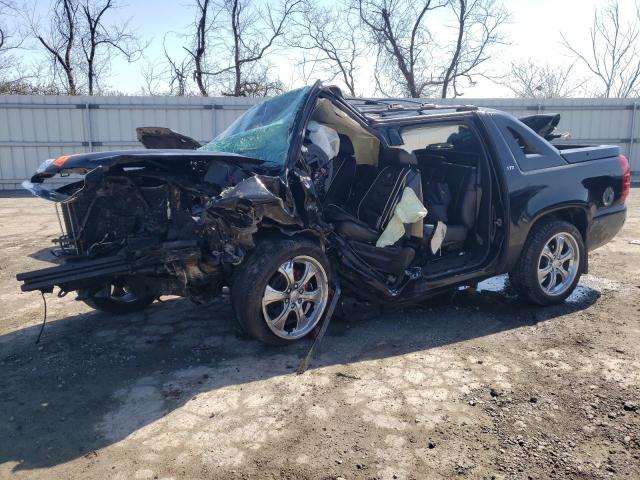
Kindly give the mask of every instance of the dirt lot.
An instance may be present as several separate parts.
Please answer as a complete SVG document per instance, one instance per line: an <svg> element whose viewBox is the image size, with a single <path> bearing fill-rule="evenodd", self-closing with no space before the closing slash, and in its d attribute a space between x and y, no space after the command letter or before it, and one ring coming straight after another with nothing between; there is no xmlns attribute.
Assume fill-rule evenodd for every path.
<svg viewBox="0 0 640 480"><path fill-rule="evenodd" d="M0 208L0 478L166 479L227 478L355 479L384 478L640 478L640 245L629 242L640 239L640 190L633 189L628 222L615 241L591 254L591 270L567 304L545 309L526 305L510 296L502 278L485 281L483 291L468 291L423 307L390 312L372 320L333 323L311 370L300 377L293 372L308 345L273 350L234 336L229 322L231 311L227 300L199 307L178 298L157 303L143 313L118 318L94 312L70 296L48 299L49 321L40 345L34 344L42 318L42 300L37 293L20 294L14 274L43 265L44 250L59 229L50 203L32 198L1 198Z"/></svg>

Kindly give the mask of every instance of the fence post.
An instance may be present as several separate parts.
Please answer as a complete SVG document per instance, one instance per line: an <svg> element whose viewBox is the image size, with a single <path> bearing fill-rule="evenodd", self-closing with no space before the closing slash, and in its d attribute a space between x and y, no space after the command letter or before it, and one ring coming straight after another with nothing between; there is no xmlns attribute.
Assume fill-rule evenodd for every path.
<svg viewBox="0 0 640 480"><path fill-rule="evenodd" d="M638 102L634 102L633 104L631 122L631 127L629 139L630 144L629 145L629 161L631 165L634 165L634 160L633 156L634 152L634 144L636 140L635 137L636 120L636 116L638 109Z"/></svg>
<svg viewBox="0 0 640 480"><path fill-rule="evenodd" d="M93 152L93 143L92 126L90 114L91 109L88 102L85 102L85 113L86 111L85 119L85 123L86 128L85 130L86 140L88 143L90 153Z"/></svg>

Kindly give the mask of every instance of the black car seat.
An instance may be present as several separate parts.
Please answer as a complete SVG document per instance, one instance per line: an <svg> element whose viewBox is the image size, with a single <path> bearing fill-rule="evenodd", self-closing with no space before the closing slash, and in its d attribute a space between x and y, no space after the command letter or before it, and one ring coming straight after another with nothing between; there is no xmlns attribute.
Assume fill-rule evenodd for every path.
<svg viewBox="0 0 640 480"><path fill-rule="evenodd" d="M416 162L415 156L399 150L384 153L380 158L382 164L374 178L356 201L352 203L348 210L333 204L324 208L325 217L333 223L336 232L350 243L360 257L378 270L400 277L415 257L415 249L409 246L397 245L381 248L375 247L375 243L391 218L406 186L418 185L417 190L421 193L419 172L414 166Z"/></svg>
<svg viewBox="0 0 640 480"><path fill-rule="evenodd" d="M446 224L448 221L448 211L451 200L451 192L446 181L446 170L444 166L446 159L440 155L422 154L418 157L420 171L422 176L422 183L424 203L428 211L425 221L428 224L436 224L439 220Z"/></svg>
<svg viewBox="0 0 640 480"><path fill-rule="evenodd" d="M419 175L416 171L406 166L396 165L382 168L361 198L357 202L355 210L351 211L337 204L328 204L325 214L334 225L337 232L346 238L369 243L375 243L391 217L412 174Z"/></svg>
<svg viewBox="0 0 640 480"><path fill-rule="evenodd" d="M333 174L325 194L323 204L328 205L332 204L334 205L345 206L349 199L356 176L356 160L354 154L354 147L349 137L339 133L340 143L338 154L334 160Z"/></svg>
<svg viewBox="0 0 640 480"><path fill-rule="evenodd" d="M363 221L376 231L382 231L393 214L397 204L407 183L407 177L412 173L411 169L405 166L397 165L393 166L387 166L381 169L372 183L358 203L356 211L356 216L359 220Z"/></svg>
<svg viewBox="0 0 640 480"><path fill-rule="evenodd" d="M456 244L464 243L468 234L475 226L480 188L477 184L477 171L476 167L465 166L461 165L448 165L446 177L450 188L453 193L453 197L448 212L449 222L447 226L447 234L444 239L445 244Z"/></svg>
<svg viewBox="0 0 640 480"><path fill-rule="evenodd" d="M410 166L418 166L418 160L415 153L406 151L406 150L399 148L383 148L381 145L379 155L379 168L383 168L387 166L401 165Z"/></svg>
<svg viewBox="0 0 640 480"><path fill-rule="evenodd" d="M444 171L444 178L452 194L452 198L447 211L447 229L444 240L442 245L457 248L463 247L470 231L474 229L478 212L479 204L482 192L478 180L476 167L446 163L440 164ZM425 238L429 239L435 227L434 223L428 222L425 226Z"/></svg>
<svg viewBox="0 0 640 480"><path fill-rule="evenodd" d="M385 149L380 156L380 166L374 178L363 191L362 187L355 189L362 193L352 197L352 203L346 207L335 202L326 202L328 207L326 214L335 225L337 231L347 238L351 238L355 235L359 241L375 242L385 227L392 215L405 187L415 181L419 176L418 170L412 167L418 164L415 155L399 149Z"/></svg>

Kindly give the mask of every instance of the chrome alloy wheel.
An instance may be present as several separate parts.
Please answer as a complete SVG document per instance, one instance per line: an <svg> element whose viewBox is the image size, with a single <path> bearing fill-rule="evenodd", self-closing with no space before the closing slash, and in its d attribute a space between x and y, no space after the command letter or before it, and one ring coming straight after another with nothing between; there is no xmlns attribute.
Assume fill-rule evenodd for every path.
<svg viewBox="0 0 640 480"><path fill-rule="evenodd" d="M269 329L278 337L291 340L301 338L310 332L318 323L327 304L328 296L328 277L322 265L314 258L307 256L297 256L282 264L266 284L262 299L262 313Z"/></svg>
<svg viewBox="0 0 640 480"><path fill-rule="evenodd" d="M538 282L544 292L549 295L556 296L563 294L572 284L578 273L580 261L580 254L578 244L575 238L570 233L562 232L555 235L547 242L540 255L538 262Z"/></svg>

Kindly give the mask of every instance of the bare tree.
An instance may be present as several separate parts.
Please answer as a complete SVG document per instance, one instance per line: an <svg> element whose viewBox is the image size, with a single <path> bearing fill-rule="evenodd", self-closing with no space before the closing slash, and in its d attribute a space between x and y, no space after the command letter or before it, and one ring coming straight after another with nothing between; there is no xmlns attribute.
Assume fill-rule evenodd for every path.
<svg viewBox="0 0 640 480"><path fill-rule="evenodd" d="M10 27L6 24L9 20L15 10L15 5L11 2L4 0L0 0L0 53L3 53L7 51L7 49L11 48L10 41L12 35Z"/></svg>
<svg viewBox="0 0 640 480"><path fill-rule="evenodd" d="M395 93L416 98L427 95L433 87L441 84L440 80L429 75L428 54L428 45L433 40L425 24L429 11L446 6L445 0L355 0L361 21L377 49L376 82L381 91L383 86L382 75L386 76Z"/></svg>
<svg viewBox="0 0 640 480"><path fill-rule="evenodd" d="M596 10L590 31L591 49L586 52L573 46L563 34L562 39L563 45L599 80L601 87L598 93L606 98L613 97L625 98L640 95L640 3L636 2L634 15L626 17L621 14L619 0L612 0L602 9Z"/></svg>
<svg viewBox="0 0 640 480"><path fill-rule="evenodd" d="M12 5L5 1L0 1L0 51L6 47L7 40L9 36L8 31L8 27L4 23L6 19L7 15L7 10L12 9Z"/></svg>
<svg viewBox="0 0 640 480"><path fill-rule="evenodd" d="M190 93L190 87L189 82L193 73L193 60L191 54L186 54L180 49L183 55L182 58L174 54L170 54L167 48L167 38L176 32L168 32L163 39L164 61L147 59L141 70L143 80L143 84L141 90L144 95L162 95L185 96Z"/></svg>
<svg viewBox="0 0 640 480"><path fill-rule="evenodd" d="M212 23L209 17L210 4L210 0L196 0L196 8L195 31L193 35L193 47L184 47L192 58L194 66L193 77L202 96L209 96L207 77L205 73L206 68L205 64L209 40L209 32L212 27Z"/></svg>
<svg viewBox="0 0 640 480"><path fill-rule="evenodd" d="M188 84L189 74L192 68L193 68L189 59L182 59L179 63L170 56L165 46L164 53L168 66L169 77L168 82L170 93L177 96L185 96L188 92Z"/></svg>
<svg viewBox="0 0 640 480"><path fill-rule="evenodd" d="M530 60L525 62L513 63L512 62L510 72L506 77L506 81L500 83L508 88L517 96L523 98L538 98L542 99L559 98L566 98L576 94L584 84L584 81L576 81L574 71L575 63L568 66L544 65L539 65Z"/></svg>
<svg viewBox="0 0 640 480"><path fill-rule="evenodd" d="M317 78L318 72L324 68L321 61L322 53L316 49L300 49L300 57L296 63L296 69L291 73L291 77L288 84L293 85L294 80L301 80L304 84L308 84L312 82L312 79Z"/></svg>
<svg viewBox="0 0 640 480"><path fill-rule="evenodd" d="M355 0L359 10L361 21L377 48L376 77L377 88L384 93L387 87L391 86L392 93L418 97L438 94L444 98L452 92L455 97L461 94L459 89L463 80L473 86L475 76L486 76L487 72L482 68L490 57L492 47L503 42L501 27L508 21L509 15L498 0ZM437 17L441 24L449 16L455 21L452 29L453 35L447 35L445 26L434 30L430 29L427 22L433 10L442 9Z"/></svg>
<svg viewBox="0 0 640 480"><path fill-rule="evenodd" d="M36 93L40 85L33 85L31 81L29 69L25 67L24 63L18 53L22 45L24 38L24 34L17 25L17 19L19 15L19 11L15 3L9 0L0 0L0 94L15 94Z"/></svg>
<svg viewBox="0 0 640 480"><path fill-rule="evenodd" d="M263 8L249 0L220 0L216 5L216 18L214 34L211 40L217 49L232 53L218 59L217 66L203 73L226 86L221 93L231 96L247 96L272 90L275 85L270 82L264 83L268 68L260 67L260 64L275 46L277 40L283 36L292 16L300 10L302 0L282 0L275 7L273 2L267 3Z"/></svg>
<svg viewBox="0 0 640 480"><path fill-rule="evenodd" d="M42 65L36 63L25 64L19 53L27 34L20 26L20 18L24 13L12 0L0 0L0 94L20 95L25 94L48 94L55 95L60 93L59 89L53 84L46 81L46 75L42 75Z"/></svg>
<svg viewBox="0 0 640 480"><path fill-rule="evenodd" d="M310 61L315 66L319 65L331 81L339 77L352 96L356 96L356 75L359 65L367 49L360 34L358 23L353 14L355 10L349 7L343 8L330 8L317 5L312 1L306 0L303 5L302 13L299 20L295 22L294 34L292 38L291 45L305 51L317 51L317 55L312 55L311 59L303 58L303 62Z"/></svg>
<svg viewBox="0 0 640 480"><path fill-rule="evenodd" d="M503 6L494 0L451 0L450 8L456 20L456 26L457 34L455 43L449 54L450 59L442 77L441 97L446 99L451 89L456 97L460 94L459 89L459 81L466 80L470 85L474 84L473 76L486 74L480 69L490 57L492 47L505 42L500 28L510 18Z"/></svg>
<svg viewBox="0 0 640 480"><path fill-rule="evenodd" d="M93 96L96 84L101 73L108 69L113 54L121 55L130 62L140 55L143 49L136 35L132 33L128 21L122 22L108 22L106 18L112 11L119 7L111 0L84 0L80 8L83 16L83 22L80 42L84 56L87 80L88 94Z"/></svg>
<svg viewBox="0 0 640 480"><path fill-rule="evenodd" d="M61 89L44 74L44 65L28 66L25 72L0 79L0 94L25 95L60 95L64 93Z"/></svg>
<svg viewBox="0 0 640 480"><path fill-rule="evenodd" d="M110 14L120 8L113 0L56 0L53 6L49 28L44 28L34 19L30 20L31 28L34 36L43 47L52 62L54 78L59 78L66 94L75 95L84 91L90 95L95 93L103 77L107 75L114 56L121 55L129 61L134 61L143 51L137 36L133 33L128 21L108 20Z"/></svg>
<svg viewBox="0 0 640 480"><path fill-rule="evenodd" d="M9 25L15 24L15 19L17 12L16 6L13 2L6 0L0 0L0 81L7 82L21 78L21 76L18 71L19 59L14 53L21 46L23 38L20 32L14 27ZM13 77L17 75L17 79Z"/></svg>
<svg viewBox="0 0 640 480"><path fill-rule="evenodd" d="M146 59L140 70L143 80L143 84L141 88L141 94L143 95L156 96L164 94L163 87L164 83L165 71L158 64L155 60Z"/></svg>
<svg viewBox="0 0 640 480"><path fill-rule="evenodd" d="M34 35L52 58L54 70L54 76L61 68L65 93L69 95L76 95L78 91L76 77L74 51L76 45L78 4L73 0L56 0L53 8L52 17L48 33L43 33L41 27L35 23L31 25Z"/></svg>
<svg viewBox="0 0 640 480"><path fill-rule="evenodd" d="M279 79L274 77L271 72L269 65L253 65L251 70L246 72L238 90L242 94L238 95L229 89L221 94L227 96L263 97L281 94L285 91L285 84Z"/></svg>

